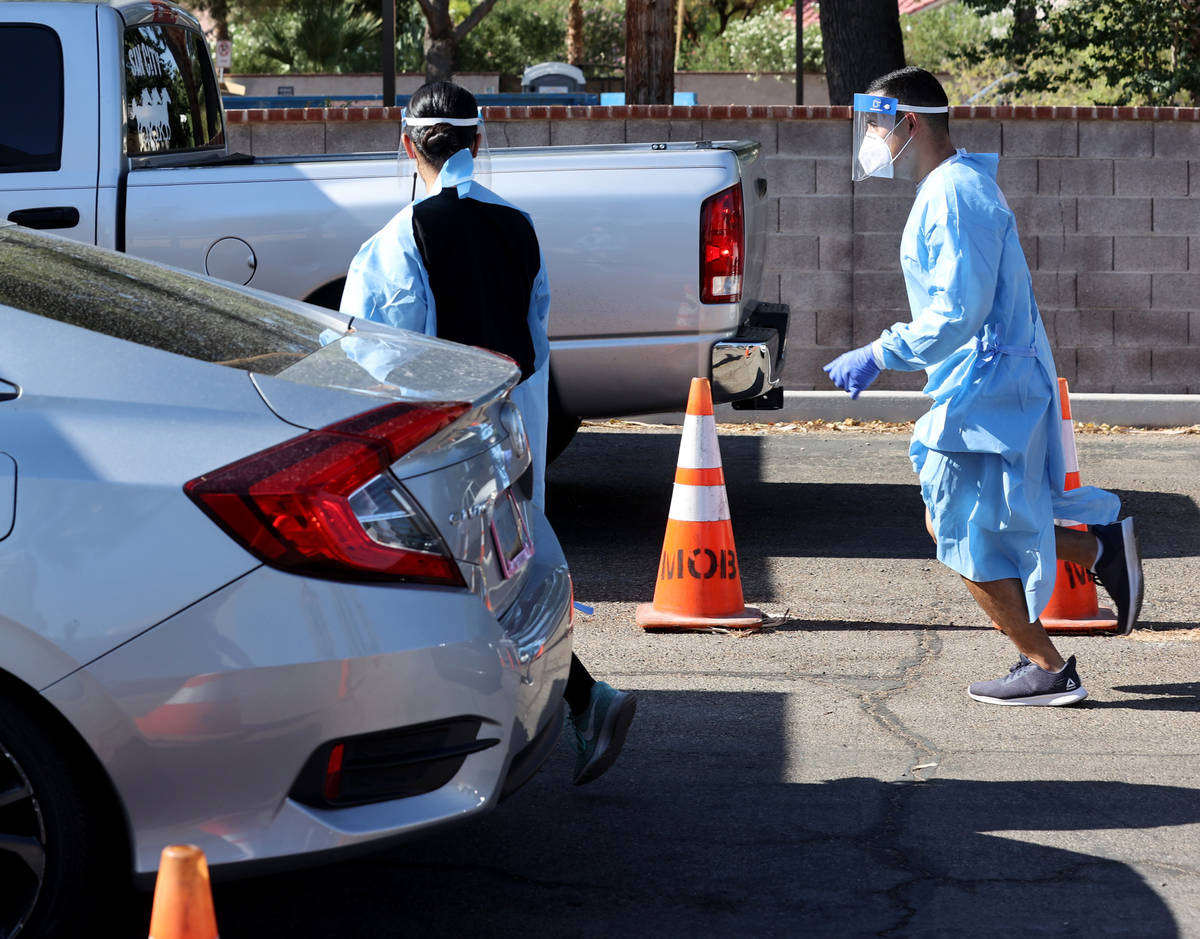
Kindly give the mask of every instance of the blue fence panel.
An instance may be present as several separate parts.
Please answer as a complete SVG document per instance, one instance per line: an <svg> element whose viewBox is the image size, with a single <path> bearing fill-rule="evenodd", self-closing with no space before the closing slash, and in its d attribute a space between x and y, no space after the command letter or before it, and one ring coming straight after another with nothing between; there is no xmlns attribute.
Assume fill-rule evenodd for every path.
<svg viewBox="0 0 1200 939"><path fill-rule="evenodd" d="M605 106L623 106L625 102L625 92L605 92L600 94L600 105ZM693 106L697 104L697 97L695 92L674 92L673 104L683 106Z"/></svg>

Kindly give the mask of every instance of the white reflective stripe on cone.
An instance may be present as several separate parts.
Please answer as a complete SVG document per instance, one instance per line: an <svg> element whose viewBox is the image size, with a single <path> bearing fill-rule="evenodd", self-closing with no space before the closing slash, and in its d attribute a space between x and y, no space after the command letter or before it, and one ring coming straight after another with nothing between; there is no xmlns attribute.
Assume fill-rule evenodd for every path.
<svg viewBox="0 0 1200 939"><path fill-rule="evenodd" d="M714 486L698 486L676 483L673 488L672 498L668 518L678 521L693 522L721 521L731 519L724 485Z"/></svg>
<svg viewBox="0 0 1200 939"><path fill-rule="evenodd" d="M1078 460L1073 431L1073 422L1069 419L1063 419L1062 424L1062 437L1065 468L1068 473L1079 471Z"/></svg>
<svg viewBox="0 0 1200 939"><path fill-rule="evenodd" d="M721 466L714 415L695 415L687 414L684 421L680 449L677 466L687 468L717 468Z"/></svg>

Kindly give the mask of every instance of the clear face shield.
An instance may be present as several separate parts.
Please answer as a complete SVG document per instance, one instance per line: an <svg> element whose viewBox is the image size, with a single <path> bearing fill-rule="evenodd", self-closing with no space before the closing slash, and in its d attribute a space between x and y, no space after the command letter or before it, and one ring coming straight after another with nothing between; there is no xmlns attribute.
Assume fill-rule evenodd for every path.
<svg viewBox="0 0 1200 939"><path fill-rule="evenodd" d="M401 133L405 136L410 136L410 128L415 130L443 124L458 128L472 127L476 129L476 140L478 144L473 160L473 170L470 178L484 187L491 188L491 161L486 129L481 110L475 118L419 117L410 117L405 108L402 112ZM411 182L412 190L410 197L414 201L426 194L426 188L417 171L416 160L408 156L402 141L398 156L398 174L402 184Z"/></svg>
<svg viewBox="0 0 1200 939"><path fill-rule="evenodd" d="M852 181L859 182L869 177L892 178L896 175L894 165L911 141L911 135L894 154L889 141L897 127L897 118L907 112L931 114L948 112L948 106L918 106L899 103L897 99L881 95L855 94L853 101Z"/></svg>
<svg viewBox="0 0 1200 939"><path fill-rule="evenodd" d="M853 100L853 137L852 150L853 156L852 179L856 183L872 176L893 178L892 155L887 141L894 129L898 103L896 99L877 95L855 94Z"/></svg>

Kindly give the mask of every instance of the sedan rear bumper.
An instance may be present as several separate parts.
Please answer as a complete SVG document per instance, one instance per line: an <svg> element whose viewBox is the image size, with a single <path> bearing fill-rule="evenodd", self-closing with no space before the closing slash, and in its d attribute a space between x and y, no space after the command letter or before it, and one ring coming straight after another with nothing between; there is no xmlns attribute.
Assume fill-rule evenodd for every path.
<svg viewBox="0 0 1200 939"><path fill-rule="evenodd" d="M541 513L534 511L536 553L521 597L500 620L466 590L412 585L367 585L315 580L260 567L46 690L45 695L80 730L110 775L129 820L137 873L156 871L162 846L183 841L203 847L211 865L248 870L290 866L336 851L365 847L482 812L535 771L557 738L571 650L570 579L558 543ZM450 779L429 792L346 807L317 807L288 797L316 750L340 739L445 722L464 715L476 720L489 746L470 749Z"/></svg>

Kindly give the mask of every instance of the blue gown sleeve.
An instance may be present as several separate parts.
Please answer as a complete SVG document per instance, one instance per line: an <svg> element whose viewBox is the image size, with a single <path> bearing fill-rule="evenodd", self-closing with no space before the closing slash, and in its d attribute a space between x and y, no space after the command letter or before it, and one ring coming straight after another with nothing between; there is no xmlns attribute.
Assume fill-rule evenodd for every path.
<svg viewBox="0 0 1200 939"><path fill-rule="evenodd" d="M339 311L373 321L436 336L436 309L427 274L412 234L411 209L406 209L362 246L349 267Z"/></svg>
<svg viewBox="0 0 1200 939"><path fill-rule="evenodd" d="M910 249L915 256L905 255L902 260L913 318L910 323L898 323L883 333L879 341L884 366L891 369L915 370L932 366L946 359L979 333L994 303L1005 228L994 218L978 219L962 216L951 207L937 218L925 220Z"/></svg>
<svg viewBox="0 0 1200 939"><path fill-rule="evenodd" d="M550 288L544 260L542 260L531 291L528 323L534 347L534 370L544 367L548 362L550 351L548 336L548 323L550 307Z"/></svg>

